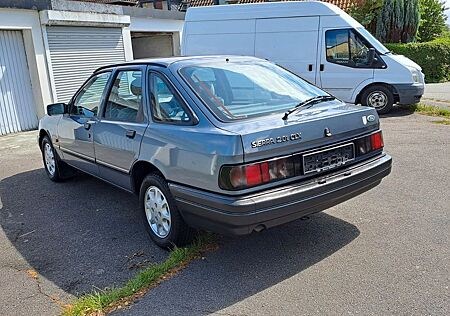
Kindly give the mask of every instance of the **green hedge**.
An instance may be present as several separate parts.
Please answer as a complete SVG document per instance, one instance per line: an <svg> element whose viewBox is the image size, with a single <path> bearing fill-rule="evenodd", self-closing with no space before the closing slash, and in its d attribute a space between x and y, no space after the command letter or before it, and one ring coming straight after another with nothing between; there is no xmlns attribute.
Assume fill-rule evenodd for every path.
<svg viewBox="0 0 450 316"><path fill-rule="evenodd" d="M398 44L384 44L388 49L397 54L406 56L421 66L425 75L425 79L427 83L432 83L450 81L450 39L447 38L443 39L438 39L430 42L420 43Z"/></svg>

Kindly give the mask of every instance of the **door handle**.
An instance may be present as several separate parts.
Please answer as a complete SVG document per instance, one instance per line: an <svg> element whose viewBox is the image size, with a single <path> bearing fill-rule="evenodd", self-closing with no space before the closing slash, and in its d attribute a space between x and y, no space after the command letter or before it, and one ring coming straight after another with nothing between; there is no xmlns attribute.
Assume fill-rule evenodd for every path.
<svg viewBox="0 0 450 316"><path fill-rule="evenodd" d="M136 131L134 130L127 130L126 133L126 137L131 138L131 139L135 137L136 133Z"/></svg>
<svg viewBox="0 0 450 316"><path fill-rule="evenodd" d="M320 67L320 71L324 71L324 64L321 64Z"/></svg>
<svg viewBox="0 0 450 316"><path fill-rule="evenodd" d="M91 127L92 123L90 122L85 122L84 124L84 128L87 130L89 130Z"/></svg>
<svg viewBox="0 0 450 316"><path fill-rule="evenodd" d="M308 71L310 71L310 73L313 69L313 64L309 64L308 67Z"/></svg>

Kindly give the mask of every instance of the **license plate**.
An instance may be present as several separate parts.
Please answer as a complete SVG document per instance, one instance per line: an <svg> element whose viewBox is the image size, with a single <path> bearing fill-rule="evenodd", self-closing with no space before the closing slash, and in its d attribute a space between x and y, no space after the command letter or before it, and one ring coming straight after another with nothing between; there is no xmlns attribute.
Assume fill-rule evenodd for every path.
<svg viewBox="0 0 450 316"><path fill-rule="evenodd" d="M326 171L342 166L351 161L355 159L355 154L354 143L344 145L307 154L303 155L303 166L304 174L317 173Z"/></svg>

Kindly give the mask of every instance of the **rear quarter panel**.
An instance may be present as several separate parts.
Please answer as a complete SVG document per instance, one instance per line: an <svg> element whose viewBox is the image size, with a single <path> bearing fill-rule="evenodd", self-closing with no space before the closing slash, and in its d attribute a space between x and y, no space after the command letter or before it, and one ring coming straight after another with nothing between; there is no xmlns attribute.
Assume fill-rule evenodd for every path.
<svg viewBox="0 0 450 316"><path fill-rule="evenodd" d="M218 176L220 168L223 164L230 164L241 163L243 160L243 153L242 144L240 136L223 131L214 127L198 125L194 126L178 126L166 124L151 123L147 129L144 136L141 147L141 151L139 160L144 160L150 162L160 170L168 181L210 191L222 192L218 185Z"/></svg>

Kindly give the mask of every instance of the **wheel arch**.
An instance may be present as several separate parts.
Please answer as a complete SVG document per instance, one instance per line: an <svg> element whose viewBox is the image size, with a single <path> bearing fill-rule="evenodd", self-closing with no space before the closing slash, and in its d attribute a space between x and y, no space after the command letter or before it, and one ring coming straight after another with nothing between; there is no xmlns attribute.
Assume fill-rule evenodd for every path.
<svg viewBox="0 0 450 316"><path fill-rule="evenodd" d="M46 136L51 140L49 141L53 141L51 139L50 133L46 130L44 129L40 129L39 131L39 135L38 142L39 148L42 148L42 142L44 137Z"/></svg>
<svg viewBox="0 0 450 316"><path fill-rule="evenodd" d="M135 194L139 194L139 192L142 182L146 176L150 173L156 173L162 177L164 179L166 179L163 173L153 164L147 161L143 160L138 160L132 166L130 174L132 190Z"/></svg>
<svg viewBox="0 0 450 316"><path fill-rule="evenodd" d="M398 92L395 88L395 87L390 84L382 82L374 82L367 85L359 91L355 99L355 104L361 104L361 98L364 92L368 89L375 86L381 86L385 87L390 90L393 94L394 98L394 104L398 102L399 101L399 97Z"/></svg>

